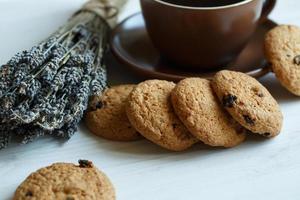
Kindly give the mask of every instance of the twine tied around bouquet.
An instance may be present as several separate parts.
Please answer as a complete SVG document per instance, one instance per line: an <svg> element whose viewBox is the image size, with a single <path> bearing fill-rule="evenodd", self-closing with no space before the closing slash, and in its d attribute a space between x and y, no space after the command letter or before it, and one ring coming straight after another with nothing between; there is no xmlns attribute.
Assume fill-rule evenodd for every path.
<svg viewBox="0 0 300 200"><path fill-rule="evenodd" d="M110 0L91 0L86 3L83 6L79 11L80 12L86 11L88 12L92 12L106 21L112 26L113 25L116 18L119 13L119 7L118 9L117 5L113 5ZM77 11L76 15L78 13Z"/></svg>

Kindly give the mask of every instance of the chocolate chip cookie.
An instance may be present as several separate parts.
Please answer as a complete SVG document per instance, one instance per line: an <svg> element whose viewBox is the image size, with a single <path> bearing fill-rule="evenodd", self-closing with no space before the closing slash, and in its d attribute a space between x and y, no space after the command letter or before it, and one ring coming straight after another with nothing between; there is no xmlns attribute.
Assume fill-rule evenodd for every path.
<svg viewBox="0 0 300 200"><path fill-rule="evenodd" d="M226 110L231 114L234 119L246 128L251 131L262 135L268 137L273 137L279 134L281 130L282 126L283 116L281 112L278 104L266 88L255 79L243 73L224 70L217 73L214 78L212 84L215 91L220 101Z"/></svg>
<svg viewBox="0 0 300 200"><path fill-rule="evenodd" d="M265 53L267 58L272 65L272 68L278 79L284 87L294 94L300 96L300 28L296 26L286 25L283 25L276 27L269 32L266 36L265 41Z"/></svg>
<svg viewBox="0 0 300 200"><path fill-rule="evenodd" d="M128 104L126 109L128 117L131 123L144 137L157 144L167 149L175 151L181 151L190 147L199 140L192 136L175 114L170 99L171 91L175 88L175 84L171 82L159 80L150 80L141 83L135 87L129 97Z"/></svg>
<svg viewBox="0 0 300 200"><path fill-rule="evenodd" d="M246 137L245 130L236 122L232 118L223 108L220 104L211 87L210 81L199 78L188 78L180 81L172 92L172 101L175 112L184 124L193 135L206 144L213 146L232 147L236 146L244 141Z"/></svg>
<svg viewBox="0 0 300 200"><path fill-rule="evenodd" d="M13 200L28 200L32 199L39 200L112 200L116 199L113 186L107 176L96 168L90 161L80 160L78 165L67 163L57 163L39 170L31 174L16 190Z"/></svg>
<svg viewBox="0 0 300 200"><path fill-rule="evenodd" d="M91 101L89 110L86 114L85 119L85 123L89 130L96 135L110 140L121 141L131 141L136 140L141 138L141 135L133 128L128 119L126 114L125 107L130 93L136 85L118 85L110 88L104 91L102 95L94 97Z"/></svg>

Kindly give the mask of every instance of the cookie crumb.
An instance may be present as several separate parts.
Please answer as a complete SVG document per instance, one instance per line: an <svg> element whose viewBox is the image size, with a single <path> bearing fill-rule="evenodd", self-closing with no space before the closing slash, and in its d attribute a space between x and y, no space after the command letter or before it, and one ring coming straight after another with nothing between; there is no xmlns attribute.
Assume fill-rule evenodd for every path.
<svg viewBox="0 0 300 200"><path fill-rule="evenodd" d="M299 65L300 67L300 55L297 55L294 59L294 64Z"/></svg>
<svg viewBox="0 0 300 200"><path fill-rule="evenodd" d="M232 108L236 102L237 98L237 97L231 94L224 96L222 102L223 102L223 106L225 107Z"/></svg>
<svg viewBox="0 0 300 200"><path fill-rule="evenodd" d="M90 168L94 165L93 164L91 161L85 160L79 160L78 163L79 163L79 167L84 168Z"/></svg>

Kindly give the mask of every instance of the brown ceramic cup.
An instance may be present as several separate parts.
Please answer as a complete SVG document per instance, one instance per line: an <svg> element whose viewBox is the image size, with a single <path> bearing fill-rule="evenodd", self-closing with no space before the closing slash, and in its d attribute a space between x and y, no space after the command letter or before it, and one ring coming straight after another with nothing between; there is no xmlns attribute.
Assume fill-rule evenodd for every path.
<svg viewBox="0 0 300 200"><path fill-rule="evenodd" d="M225 66L236 58L245 46L253 34L259 24L265 20L274 7L276 0L243 0L238 3L216 7L194 7L182 6L170 3L160 0L140 0L143 14L145 21L148 33L154 45L164 57L179 65L173 65L193 69L211 69Z"/></svg>

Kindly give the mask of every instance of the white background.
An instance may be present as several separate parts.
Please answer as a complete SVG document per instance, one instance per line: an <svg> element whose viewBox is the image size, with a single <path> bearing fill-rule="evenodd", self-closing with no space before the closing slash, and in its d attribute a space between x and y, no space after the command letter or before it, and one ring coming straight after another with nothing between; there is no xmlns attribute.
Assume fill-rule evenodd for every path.
<svg viewBox="0 0 300 200"><path fill-rule="evenodd" d="M280 86L273 76L269 75L261 80L280 103L284 116L284 127L280 136L272 140L262 140L258 138L251 137L242 145L233 149L213 149L199 145L184 153L174 153L166 151L146 141L127 143L110 142L93 136L82 126L79 132L68 142L58 141L51 138L45 138L25 146L13 146L0 152L0 200L7 200L12 198L14 190L31 172L55 162L75 162L81 158L91 160L110 177L116 189L118 200L151 200L156 199L169 200L220 199L224 200L247 199L251 200L280 199L295 200L300 198L300 99L290 94ZM19 50L29 48L40 41L54 31L68 19L74 11L78 9L85 0L0 0L0 63L4 63ZM280 23L300 24L300 1L294 0L279 0L276 8L270 17ZM117 63L109 70L111 83L128 82L136 82L139 78L128 72ZM130 0L126 12L122 13L121 19L139 10L138 0Z"/></svg>

